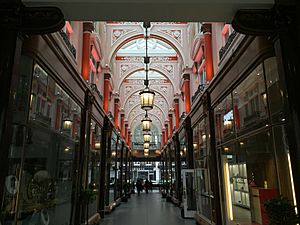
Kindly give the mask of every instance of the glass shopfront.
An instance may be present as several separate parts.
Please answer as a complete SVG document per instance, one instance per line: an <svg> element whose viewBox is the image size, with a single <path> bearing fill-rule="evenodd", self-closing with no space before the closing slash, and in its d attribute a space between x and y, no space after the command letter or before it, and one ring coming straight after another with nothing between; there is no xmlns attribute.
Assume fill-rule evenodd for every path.
<svg viewBox="0 0 300 225"><path fill-rule="evenodd" d="M89 207L89 217L90 217L96 213L97 211L99 193L100 179L100 163L101 135L101 128L93 119L91 123L90 142L89 160L88 179L88 186L94 194L93 198L90 200Z"/></svg>
<svg viewBox="0 0 300 225"><path fill-rule="evenodd" d="M116 198L117 194L117 169L118 171L117 164L118 158L117 154L118 138L115 132L113 131L112 130L111 143L111 147L110 154L111 154L110 158L110 162L107 162L110 164L108 174L109 172L109 200L108 204L109 204L113 203Z"/></svg>
<svg viewBox="0 0 300 225"><path fill-rule="evenodd" d="M196 192L196 196L197 212L201 215L205 217L204 219L211 222L213 218L212 214L213 194L211 182L211 175L209 170L210 168L210 155L208 147L208 143L209 139L208 136L209 132L208 131L207 119L205 116L193 129L193 144L194 152L195 170Z"/></svg>
<svg viewBox="0 0 300 225"><path fill-rule="evenodd" d="M74 157L79 145L81 108L52 78L42 67L36 64L31 68L26 71L34 70L27 77L28 81L32 78L31 92L28 104L29 112L26 126L16 125L13 134L15 140L11 145L9 156L9 173L6 179L6 187L4 195L3 209L1 217L3 224L32 224L55 225L62 225L69 224L71 216L72 200L72 190L74 166ZM27 92L21 92L16 94L16 101L26 98ZM21 80L26 77L23 70ZM26 101L24 101L22 107L26 107ZM34 64L26 64L27 68ZM27 82L22 85L27 85L31 82ZM21 118L21 114L17 118Z"/></svg>
<svg viewBox="0 0 300 225"><path fill-rule="evenodd" d="M264 206L264 201L278 196L283 195L293 201L293 193L291 189L291 178L288 146L285 139L285 131L284 118L282 106L282 98L278 83L278 77L275 58L269 58L255 68L244 81L243 81L225 98L215 108L215 127L217 148L220 154L220 173L223 177L222 182L222 191L224 199L225 218L226 224L232 225L241 224L256 224L267 225L267 218Z"/></svg>

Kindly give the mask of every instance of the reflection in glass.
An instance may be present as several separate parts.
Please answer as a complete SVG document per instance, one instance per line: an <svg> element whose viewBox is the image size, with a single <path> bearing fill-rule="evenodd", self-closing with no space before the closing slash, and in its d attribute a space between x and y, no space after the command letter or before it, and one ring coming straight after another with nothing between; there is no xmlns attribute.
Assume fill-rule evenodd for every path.
<svg viewBox="0 0 300 225"><path fill-rule="evenodd" d="M74 155L77 150L80 133L80 121L81 109L70 97L37 63L34 67L31 90L31 96L29 106L28 127L15 126L13 131L17 141L11 145L9 175L6 182L6 188L4 204L5 214L2 218L5 218L5 224L12 224L14 219L17 218L19 224L69 224L71 216L71 204L73 176L73 167ZM73 124L66 130L63 126L63 120L67 115L72 118ZM24 146L21 145L23 137L28 137ZM16 192L16 185L20 185L19 192ZM18 209L18 216L15 215ZM19 200L17 203L17 194Z"/></svg>
<svg viewBox="0 0 300 225"><path fill-rule="evenodd" d="M251 74L233 91L233 105L235 117L235 125L238 133L244 132L252 128L256 128L264 126L268 124L267 96L266 94L263 67L261 63L257 68L253 70Z"/></svg>

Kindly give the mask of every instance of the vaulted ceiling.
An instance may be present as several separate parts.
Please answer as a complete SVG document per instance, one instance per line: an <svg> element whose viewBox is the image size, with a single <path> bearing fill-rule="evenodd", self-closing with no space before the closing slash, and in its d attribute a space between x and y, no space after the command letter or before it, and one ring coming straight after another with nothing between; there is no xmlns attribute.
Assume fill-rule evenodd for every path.
<svg viewBox="0 0 300 225"><path fill-rule="evenodd" d="M140 104L139 92L144 89L145 69L144 58L146 49L145 47L144 30L142 23L134 22L106 22L105 27L106 36L105 43L105 51L107 56L104 60L108 65L112 74L113 86L113 95L120 99L120 107L125 116L125 120L133 134L137 128L138 129L142 119L145 115L145 111L141 109ZM187 23L152 23L149 30L150 36L148 40L148 52L150 57L149 72L149 78L150 88L155 91L155 106L148 114L160 134L164 128L169 114L173 110L173 104L174 96L181 93L180 84L182 69L186 63L190 65L192 62L189 56L189 31L190 25Z"/></svg>

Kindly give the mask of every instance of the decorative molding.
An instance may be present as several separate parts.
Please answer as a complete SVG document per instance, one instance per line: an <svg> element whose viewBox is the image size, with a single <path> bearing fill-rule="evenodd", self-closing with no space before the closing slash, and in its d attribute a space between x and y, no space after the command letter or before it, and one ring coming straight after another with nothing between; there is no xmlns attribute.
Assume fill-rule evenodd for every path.
<svg viewBox="0 0 300 225"><path fill-rule="evenodd" d="M116 55L115 60L119 61L134 62L142 62L144 61L144 57L142 56L117 56ZM156 62L160 62L177 61L178 59L178 57L176 56L153 56L155 57L150 57L150 61L151 63Z"/></svg>
<svg viewBox="0 0 300 225"><path fill-rule="evenodd" d="M121 64L120 67L120 77L122 77L126 72L135 68L138 68L138 66L134 64Z"/></svg>
<svg viewBox="0 0 300 225"><path fill-rule="evenodd" d="M157 31L165 34L173 38L182 46L182 31L181 29L171 30L167 29L169 30L159 30Z"/></svg>
<svg viewBox="0 0 300 225"><path fill-rule="evenodd" d="M135 29L113 29L111 33L111 47L114 44L121 38L125 35L129 33L134 32L137 30Z"/></svg>

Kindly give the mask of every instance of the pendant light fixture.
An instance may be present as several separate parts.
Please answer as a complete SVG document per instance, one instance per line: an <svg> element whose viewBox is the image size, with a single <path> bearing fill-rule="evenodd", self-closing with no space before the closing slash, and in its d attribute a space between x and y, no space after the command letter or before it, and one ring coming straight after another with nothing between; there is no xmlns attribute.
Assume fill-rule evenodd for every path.
<svg viewBox="0 0 300 225"><path fill-rule="evenodd" d="M144 132L150 131L151 125L152 120L148 117L147 111L146 110L145 117L141 120L142 124L142 127Z"/></svg>
<svg viewBox="0 0 300 225"><path fill-rule="evenodd" d="M144 21L143 26L145 29L145 41L146 47L145 45L146 51L146 55L144 58L144 62L146 66L146 68L145 72L146 78L144 82L145 88L146 89L142 90L139 94L140 96L141 108L144 110L149 110L153 109L154 102L154 98L155 94L154 91L150 90L149 86L148 73L148 65L150 61L150 57L148 57L148 36L147 31L150 26L150 22L145 22Z"/></svg>
<svg viewBox="0 0 300 225"><path fill-rule="evenodd" d="M149 149L150 147L150 143L149 142L145 142L144 145L144 149Z"/></svg>
<svg viewBox="0 0 300 225"><path fill-rule="evenodd" d="M148 142L149 143L151 139L151 133L150 132L146 132L143 134L144 138L144 142Z"/></svg>

